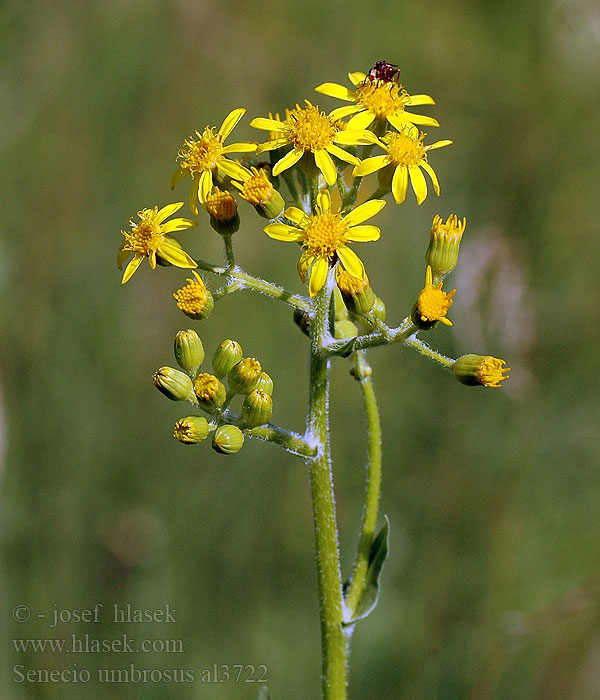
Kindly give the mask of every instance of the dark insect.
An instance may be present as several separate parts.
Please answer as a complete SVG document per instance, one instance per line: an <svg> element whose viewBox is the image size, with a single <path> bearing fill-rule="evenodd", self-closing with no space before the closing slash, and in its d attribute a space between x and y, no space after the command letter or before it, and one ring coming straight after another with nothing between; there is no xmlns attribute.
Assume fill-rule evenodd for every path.
<svg viewBox="0 0 600 700"><path fill-rule="evenodd" d="M388 63L385 61L377 61L366 77L369 81L378 80L384 82L398 82L399 75L400 71L397 65Z"/></svg>

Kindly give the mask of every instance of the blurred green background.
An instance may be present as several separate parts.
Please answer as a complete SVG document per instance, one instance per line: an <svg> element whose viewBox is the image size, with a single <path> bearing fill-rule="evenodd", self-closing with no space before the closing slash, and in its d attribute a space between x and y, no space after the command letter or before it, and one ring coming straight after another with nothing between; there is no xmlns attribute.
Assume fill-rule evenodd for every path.
<svg viewBox="0 0 600 700"><path fill-rule="evenodd" d="M456 145L432 155L443 196L386 208L378 218L382 241L359 250L393 325L407 313L424 280L424 255L432 216L453 213L469 218L458 267L449 282L458 288L450 328L437 328L426 339L446 354L489 353L506 359L513 373L501 391L469 389L404 347L372 351L385 439L383 510L391 521L391 546L379 607L354 633L350 697L417 700L592 700L600 697L600 483L597 405L599 277L597 256L600 164L600 14L596 0L388 2L208 2L201 0L4 1L0 6L1 190L0 296L3 331L1 363L1 697L7 700L255 699L258 683L202 681L203 670L237 664L265 666L273 700L305 700L319 695L319 634L311 513L304 465L275 446L249 443L235 459L219 456L206 445L186 449L171 438L172 423L189 409L162 399L150 381L155 368L172 362L172 335L192 323L177 311L170 295L186 279L184 270L141 268L124 288L114 261L128 218L140 208L187 198L185 184L168 190L176 153L184 138L242 105L249 110L234 139L258 138L248 121L310 98L328 110L342 104L312 92L323 81L346 82L347 71L367 70L380 58L399 65L407 89L436 97L437 138L452 138ZM285 305L242 293L223 300L209 320L195 324L209 352L225 337L237 337L248 354L257 355L276 381L274 421L301 431L306 401L306 344ZM337 500L344 570L350 566L361 508L365 446L359 392L342 360L334 367L332 413ZM243 227L235 240L241 264L298 292L295 249L266 238L257 217L242 203ZM181 639L182 653L18 653L12 640L34 638L118 639L124 633L135 639ZM193 669L196 683L97 683L94 672L133 665L139 669ZM175 610L176 624L111 624L112 605ZM89 683L20 682L14 668L90 670ZM190 253L219 262L220 242L205 222L180 237ZM99 623L52 623L54 611L92 608L104 604ZM28 605L31 619L20 623L12 616L16 605Z"/></svg>

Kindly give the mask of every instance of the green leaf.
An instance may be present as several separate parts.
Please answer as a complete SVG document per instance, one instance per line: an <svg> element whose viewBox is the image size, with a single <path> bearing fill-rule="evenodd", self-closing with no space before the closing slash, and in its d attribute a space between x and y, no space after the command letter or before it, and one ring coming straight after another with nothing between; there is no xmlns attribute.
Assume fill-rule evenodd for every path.
<svg viewBox="0 0 600 700"><path fill-rule="evenodd" d="M354 618L352 621L345 623L345 626L352 625L357 621L366 618L375 608L378 602L380 592L379 579L380 573L389 550L388 545L389 523L387 516L384 516L385 522L374 539L371 548L365 584L354 613Z"/></svg>
<svg viewBox="0 0 600 700"><path fill-rule="evenodd" d="M270 700L270 697L269 692L267 686L264 685L260 687L258 696L257 700Z"/></svg>

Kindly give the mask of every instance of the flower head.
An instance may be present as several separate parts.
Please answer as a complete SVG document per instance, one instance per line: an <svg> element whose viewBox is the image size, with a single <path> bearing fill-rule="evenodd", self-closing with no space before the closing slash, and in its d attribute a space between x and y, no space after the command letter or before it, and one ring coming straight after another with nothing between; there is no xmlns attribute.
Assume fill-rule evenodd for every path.
<svg viewBox="0 0 600 700"><path fill-rule="evenodd" d="M431 266L427 266L426 281L425 286L419 294L413 315L413 320L417 325L423 329L429 328L438 321L446 325L451 326L452 324L450 320L446 318L446 314L453 302L452 298L457 290L454 289L448 293L442 291L442 282L438 283L437 286L433 286Z"/></svg>
<svg viewBox="0 0 600 700"><path fill-rule="evenodd" d="M187 279L188 284L176 291L173 295L176 301L177 307L187 316L193 319L204 319L209 315L214 306L214 301L211 294L207 289L201 277L193 270L194 279Z"/></svg>
<svg viewBox="0 0 600 700"><path fill-rule="evenodd" d="M303 282L310 272L309 290L310 296L314 297L323 286L326 280L329 268L339 262L352 276L362 280L366 278L365 268L361 260L347 244L353 242L376 241L380 236L380 229L372 225L359 225L379 212L386 203L382 200L371 200L357 207L345 216L331 211L331 199L329 191L325 190L317 196L316 214L308 215L296 207L291 207L285 210L285 216L293 225L278 223L268 225L264 230L272 238L277 240L297 242L301 244L304 250L298 263L298 271Z"/></svg>
<svg viewBox="0 0 600 700"><path fill-rule="evenodd" d="M370 145L377 142L373 133L363 130L341 129L336 118L326 114L307 100L304 107L297 106L288 112L284 122L268 118L256 118L249 124L253 127L271 132L269 140L258 147L257 154L292 144L292 149L275 164L272 171L275 176L297 163L305 153L312 153L317 167L321 172L328 185L334 185L337 178L337 170L331 155L353 165L359 165L361 161L338 146L341 145Z"/></svg>
<svg viewBox="0 0 600 700"><path fill-rule="evenodd" d="M504 360L490 356L483 356L472 354L459 357L454 364L453 368L453 372L456 378L462 383L468 385L479 385L496 388L501 387L500 382L507 380L510 369L504 366L506 364Z"/></svg>
<svg viewBox="0 0 600 700"><path fill-rule="evenodd" d="M131 232L122 230L125 239L121 245L117 258L118 268L122 269L123 263L133 254L133 258L125 269L122 280L122 284L126 283L136 271L144 257L148 257L151 269L155 269L158 257L173 265L183 268L196 268L197 264L181 247L180 242L168 234L177 231L197 225L197 222L183 218L177 218L167 222L165 220L183 206L183 202L178 202L161 208L145 209L138 212L139 222L130 219Z"/></svg>
<svg viewBox="0 0 600 700"><path fill-rule="evenodd" d="M185 141L178 154L180 165L173 175L171 184L172 188L182 179L189 175L193 178L189 201L191 211L197 216L198 212L197 199L204 204L211 190L213 182L213 175L220 177L240 178L240 174L243 168L240 164L230 160L226 157L229 153L248 152L254 153L256 149L256 143L241 142L223 146L224 142L246 111L241 108L232 111L225 119L217 132L212 128L207 126L202 133L195 131L196 138L192 137Z"/></svg>
<svg viewBox="0 0 600 700"><path fill-rule="evenodd" d="M426 146L422 143L426 135L410 125L406 125L398 132L387 132L382 138L380 144L387 153L382 156L377 156L365 159L360 165L354 168L353 176L365 176L389 165L393 171L391 187L396 203L401 204L405 199L408 185L409 177L419 205L424 201L427 195L427 184L421 168L426 171L431 178L436 195L440 195L440 186L435 172L428 162L428 151L452 144L451 140L442 140Z"/></svg>
<svg viewBox="0 0 600 700"><path fill-rule="evenodd" d="M284 201L280 194L274 187L267 176L264 170L252 167L250 171L246 171L242 178L242 182L233 181L233 185L240 191L240 196L247 202L251 204L255 207L259 214L269 219L274 219L281 213L284 207Z"/></svg>
<svg viewBox="0 0 600 700"><path fill-rule="evenodd" d="M436 119L427 116L415 114L406 111L406 107L436 104L429 95L410 95L402 85L394 81L372 79L361 72L348 73L349 78L355 89L350 89L335 83L324 83L315 88L316 92L353 103L352 105L336 109L329 115L334 119L344 118L354 114L348 123L348 129L367 129L375 119L382 122L386 121L398 130L409 124L416 124L430 126L440 126Z"/></svg>

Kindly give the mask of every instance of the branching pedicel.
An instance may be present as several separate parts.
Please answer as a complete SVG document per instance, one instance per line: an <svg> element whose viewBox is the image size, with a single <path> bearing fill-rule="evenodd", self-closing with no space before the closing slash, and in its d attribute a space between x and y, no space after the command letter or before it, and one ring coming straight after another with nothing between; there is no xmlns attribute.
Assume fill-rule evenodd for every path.
<svg viewBox="0 0 600 700"><path fill-rule="evenodd" d="M439 324L452 325L447 316L456 290L443 291L443 280L456 266L466 219L434 217L426 257L425 284L406 318L396 328L386 325L385 305L372 290L364 266L352 245L379 239L381 229L369 222L386 204L383 198L391 193L397 205L405 201L409 182L420 205L428 195L427 173L436 195L441 194L437 176L429 161L429 152L453 143L445 139L424 146L425 135L416 125L438 127L436 119L408 111L411 107L435 104L429 95L411 95L399 81L397 67L380 60L369 73L349 73L351 88L324 82L315 91L351 103L327 114L308 101L287 111L285 117L254 118L250 126L269 132L266 142L224 143L246 110L232 110L218 130L208 127L185 141L178 154L179 166L172 178L172 186L190 177L189 210L198 218L198 201L208 214L211 227L223 237L225 253L223 266L192 259L171 234L198 224L196 220L170 217L183 206L182 202L138 212L139 222L132 221L118 255L119 268L129 259L121 282L127 282L146 256L153 270L157 264L193 269L193 278L173 295L178 308L191 319L206 319L219 299L244 288L281 300L293 308L295 321L310 338L309 401L305 433L298 434L271 423L273 381L256 358L245 357L237 341L225 339L213 353L211 371L202 371L205 348L194 330L179 331L175 339L175 356L181 370L164 366L153 375L156 387L172 400L188 401L205 414L185 416L176 423L173 436L186 445L200 443L212 433L212 448L225 455L238 453L247 437L276 443L307 461L314 519L322 640L322 697L327 700L346 699L348 651L353 627L377 605L379 575L387 550L387 521L376 535L381 474L381 447L379 418L366 349L401 342L449 370L462 384L498 387L508 378L504 360L470 353L456 360L441 355L420 339L419 334ZM368 430L368 457L365 503L353 569L345 583L341 575L329 445L329 370L332 357L349 358L352 375L361 387ZM273 239L301 245L298 272L309 296L298 295L248 273L236 263L232 239L240 224L235 192L269 222L263 230ZM224 278L225 284L211 294L196 268ZM260 154L269 152L269 166L247 156L243 164L228 157L232 153ZM377 185L365 192L362 178L377 172ZM239 414L230 407L236 394L244 398ZM280 188L284 182L291 202L287 209Z"/></svg>

